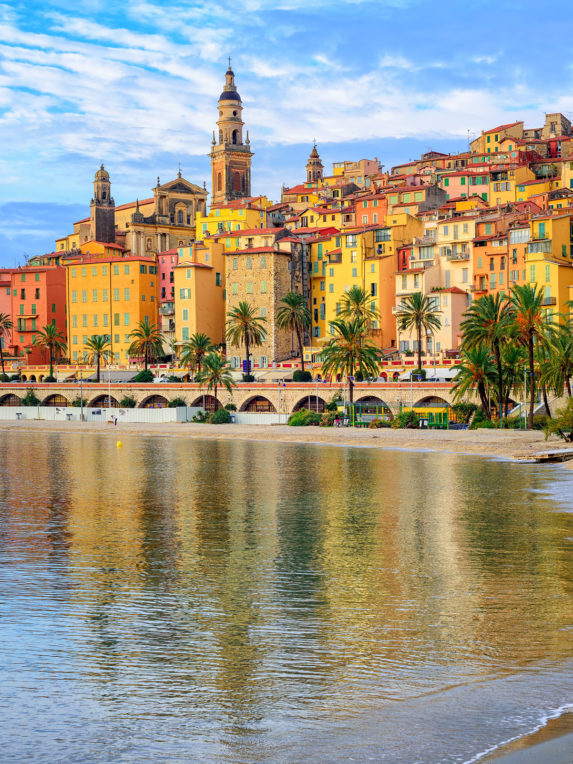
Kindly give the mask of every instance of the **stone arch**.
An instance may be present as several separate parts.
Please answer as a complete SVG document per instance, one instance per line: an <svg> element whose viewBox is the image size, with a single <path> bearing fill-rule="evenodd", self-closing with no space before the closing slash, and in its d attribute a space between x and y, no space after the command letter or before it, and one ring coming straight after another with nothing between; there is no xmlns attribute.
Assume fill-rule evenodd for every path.
<svg viewBox="0 0 573 764"><path fill-rule="evenodd" d="M361 413L366 414L393 416L390 408L386 402L378 397L373 395L365 395L355 400L355 404L361 404Z"/></svg>
<svg viewBox="0 0 573 764"><path fill-rule="evenodd" d="M31 374L29 377L29 381L31 382L35 382L37 381L36 376L37 375ZM25 381L25 377L22 377L23 381Z"/></svg>
<svg viewBox="0 0 573 764"><path fill-rule="evenodd" d="M51 407L65 407L70 405L68 398L67 398L61 394L57 393L48 396L44 399L41 405Z"/></svg>
<svg viewBox="0 0 573 764"><path fill-rule="evenodd" d="M257 395L249 398L241 405L240 412L259 413L276 413L276 409L272 402L267 398L261 395Z"/></svg>
<svg viewBox="0 0 573 764"><path fill-rule="evenodd" d="M119 403L116 398L107 394L102 394L93 399L89 404L89 408L119 408Z"/></svg>
<svg viewBox="0 0 573 764"><path fill-rule="evenodd" d="M395 381L399 381L400 377L400 373L396 371L393 373L392 380Z"/></svg>
<svg viewBox="0 0 573 764"><path fill-rule="evenodd" d="M191 406L203 408L209 412L213 412L217 410L223 406L215 397L211 395L206 394L198 397L192 402Z"/></svg>
<svg viewBox="0 0 573 764"><path fill-rule="evenodd" d="M13 393L9 393L0 397L0 406L13 407L17 407L22 405L21 400L18 396Z"/></svg>
<svg viewBox="0 0 573 764"><path fill-rule="evenodd" d="M43 381L45 376L44 374L40 374L38 378L38 381L41 382Z"/></svg>
<svg viewBox="0 0 573 764"><path fill-rule="evenodd" d="M154 394L146 398L139 404L138 408L164 408L168 407L169 400L162 395Z"/></svg>
<svg viewBox="0 0 573 764"><path fill-rule="evenodd" d="M428 395L418 401L413 405L423 407L447 407L451 404L445 399L435 395Z"/></svg>
<svg viewBox="0 0 573 764"><path fill-rule="evenodd" d="M324 412L326 404L323 398L312 395L306 395L298 401L292 409L293 413L303 408L306 408L319 413Z"/></svg>
<svg viewBox="0 0 573 764"><path fill-rule="evenodd" d="M24 382L28 380L27 376L24 374L22 374L20 378L22 382L23 381Z"/></svg>

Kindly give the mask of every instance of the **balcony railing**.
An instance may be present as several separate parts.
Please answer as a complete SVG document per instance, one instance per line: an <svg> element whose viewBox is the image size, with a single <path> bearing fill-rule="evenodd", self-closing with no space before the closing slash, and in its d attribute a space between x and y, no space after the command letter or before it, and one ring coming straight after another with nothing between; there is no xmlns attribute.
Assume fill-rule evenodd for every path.
<svg viewBox="0 0 573 764"><path fill-rule="evenodd" d="M556 297L552 297L551 296L547 297L544 297L542 304L544 306L555 306L556 304Z"/></svg>
<svg viewBox="0 0 573 764"><path fill-rule="evenodd" d="M468 252L460 252L458 253L452 253L448 258L449 260L454 261L465 261L470 259L470 253Z"/></svg>
<svg viewBox="0 0 573 764"><path fill-rule="evenodd" d="M552 240L544 239L539 239L528 243L527 248L527 254L542 253L551 253L552 249Z"/></svg>
<svg viewBox="0 0 573 764"><path fill-rule="evenodd" d="M414 245L425 246L431 245L437 243L437 233L432 234L427 234L421 237L414 237Z"/></svg>
<svg viewBox="0 0 573 764"><path fill-rule="evenodd" d="M342 261L342 256L341 252L336 254L328 254L329 263L332 264L341 263Z"/></svg>
<svg viewBox="0 0 573 764"><path fill-rule="evenodd" d="M174 315L175 311L173 303L166 303L168 304L161 305L159 308L159 313L161 316L165 316Z"/></svg>

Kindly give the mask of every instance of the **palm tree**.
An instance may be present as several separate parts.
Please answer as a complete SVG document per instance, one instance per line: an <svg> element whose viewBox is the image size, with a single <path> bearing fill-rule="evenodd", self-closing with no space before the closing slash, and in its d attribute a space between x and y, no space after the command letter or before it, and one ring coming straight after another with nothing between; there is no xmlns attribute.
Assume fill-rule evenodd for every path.
<svg viewBox="0 0 573 764"><path fill-rule="evenodd" d="M276 320L277 325L280 329L293 331L296 333L301 360L301 369L304 373L303 333L306 327L310 325L311 321L311 311L304 296L295 292L289 292L280 300L281 304L277 311Z"/></svg>
<svg viewBox="0 0 573 764"><path fill-rule="evenodd" d="M465 319L461 324L463 335L462 347L468 349L474 348L482 345L493 353L497 371L497 392L500 421L503 416L504 388L501 347L510 339L515 317L512 304L506 297L496 293L495 295L487 294L475 301L465 313Z"/></svg>
<svg viewBox="0 0 573 764"><path fill-rule="evenodd" d="M49 359L50 369L49 376L53 378L53 362L55 357L65 353L67 348L63 334L59 331L54 323L50 323L43 327L35 337L33 341L33 344L43 350L48 350L49 354Z"/></svg>
<svg viewBox="0 0 573 764"><path fill-rule="evenodd" d="M225 387L230 394L235 383L231 373L230 367L221 355L216 352L212 352L204 357L203 364L203 368L197 375L197 380L202 387L206 386L207 390L212 390L217 401L217 393L219 386Z"/></svg>
<svg viewBox="0 0 573 764"><path fill-rule="evenodd" d="M228 318L226 325L225 337L233 345L238 346L244 343L246 351L246 373L250 374L250 350L251 346L260 346L264 341L266 334L264 327L266 320L255 315L256 308L245 301L240 301L238 305L230 310L227 314Z"/></svg>
<svg viewBox="0 0 573 764"><path fill-rule="evenodd" d="M541 382L553 390L558 397L562 396L566 388L568 397L572 397L571 378L573 374L573 335L567 327L561 326L559 330L551 334L546 345L546 354L545 361L541 365Z"/></svg>
<svg viewBox="0 0 573 764"><path fill-rule="evenodd" d="M132 341L128 350L129 355L134 356L144 356L145 370L148 369L149 360L156 357L162 353L163 347L163 342L161 332L156 324L148 324L144 319L137 324L136 329L129 335Z"/></svg>
<svg viewBox="0 0 573 764"><path fill-rule="evenodd" d="M356 285L350 288L348 292L345 292L341 300L341 309L338 315L339 318L347 319L360 318L366 318L370 323L379 317L379 313L371 307L372 298L364 289Z"/></svg>
<svg viewBox="0 0 573 764"><path fill-rule="evenodd" d="M527 349L530 382L529 386L530 400L528 428L532 429L534 412L536 387L535 382L535 368L534 347L535 343L543 338L545 330L543 311L543 303L544 297L542 288L537 289L528 283L523 285L515 285L512 290L512 301L515 312L515 321L516 335L519 341Z"/></svg>
<svg viewBox="0 0 573 764"><path fill-rule="evenodd" d="M418 368L421 372L422 366L421 356L422 350L422 332L427 333L441 328L441 321L437 314L441 312L435 307L433 302L428 296L424 295L420 292L417 292L404 299L396 314L399 327L401 331L409 330L410 332L415 328L417 335L418 351Z"/></svg>
<svg viewBox="0 0 573 764"><path fill-rule="evenodd" d="M184 365L190 367L195 374L195 368L200 375L204 357L216 349L210 338L204 333L196 332L181 345L181 360Z"/></svg>
<svg viewBox="0 0 573 764"><path fill-rule="evenodd" d="M324 375L341 373L345 375L349 382L349 391L350 403L353 403L354 375L360 373L363 378L378 375L381 357L380 350L371 342L365 339L369 326L369 320L365 317L356 317L350 320L336 319L330 323L336 335L325 346L321 351L322 365L322 371Z"/></svg>
<svg viewBox="0 0 573 764"><path fill-rule="evenodd" d="M491 419L491 414L488 395L490 387L496 383L496 372L492 357L488 349L481 344L470 349L462 350L461 359L458 373L455 378L452 390L455 399L458 400L463 398L476 387L480 400L482 408L487 417Z"/></svg>
<svg viewBox="0 0 573 764"><path fill-rule="evenodd" d="M4 338L9 335L13 327L13 323L11 320L9 315L4 313L0 313L0 360L2 372L2 377L5 377L4 359L3 352L3 344Z"/></svg>
<svg viewBox="0 0 573 764"><path fill-rule="evenodd" d="M502 374L504 382L504 403L505 415L507 418L509 411L509 402L512 390L521 390L523 379L523 368L524 360L523 347L515 343L510 343L502 347L501 355L502 361Z"/></svg>
<svg viewBox="0 0 573 764"><path fill-rule="evenodd" d="M97 363L96 378L96 382L100 383L100 373L101 361L108 361L111 356L111 345L109 335L94 335L88 339L85 345L88 352L88 363Z"/></svg>

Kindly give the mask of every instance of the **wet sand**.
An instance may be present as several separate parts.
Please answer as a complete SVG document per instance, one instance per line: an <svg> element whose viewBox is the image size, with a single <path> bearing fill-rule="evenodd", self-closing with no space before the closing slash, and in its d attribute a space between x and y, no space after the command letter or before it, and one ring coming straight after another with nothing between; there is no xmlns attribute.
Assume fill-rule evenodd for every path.
<svg viewBox="0 0 573 764"><path fill-rule="evenodd" d="M557 719L551 720L540 730L530 735L525 736L499 749L493 754L482 759L481 762L494 762L498 764L573 764L573 713L565 713Z"/></svg>
<svg viewBox="0 0 573 764"><path fill-rule="evenodd" d="M286 425L246 425L242 424L214 425L187 423L118 423L117 427L103 422L72 422L37 420L9 421L0 421L0 430L54 432L75 432L101 434L111 437L127 438L141 436L175 437L244 440L252 441L319 444L337 446L416 450L468 454L510 459L531 456L549 451L572 449L571 445L555 438L546 441L543 433L538 431L486 430L411 430L304 427L290 427ZM566 462L564 466L573 467L573 462Z"/></svg>

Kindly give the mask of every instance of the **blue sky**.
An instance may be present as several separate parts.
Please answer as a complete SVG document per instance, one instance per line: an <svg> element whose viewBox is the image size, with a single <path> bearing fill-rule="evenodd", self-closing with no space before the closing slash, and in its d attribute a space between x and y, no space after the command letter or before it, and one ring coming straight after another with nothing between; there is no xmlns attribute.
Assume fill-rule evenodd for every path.
<svg viewBox="0 0 573 764"><path fill-rule="evenodd" d="M510 0L444 0L258 0L190 2L165 0L82 0L30 0L0 4L0 264L11 265L25 254L51 249L54 237L70 230L73 220L87 213L94 171L102 160L110 171L116 204L147 196L158 175L165 181L175 177L179 163L186 178L209 185L210 171L207 154L216 117L216 102L223 83L227 55L231 55L253 149L253 191L278 199L281 185L299 182L314 137L327 169L333 161L377 156L386 167L430 149L458 151L481 129L522 118L530 125L542 124L544 111L573 112L573 42L570 1L556 0L546 7L537 2Z"/></svg>

